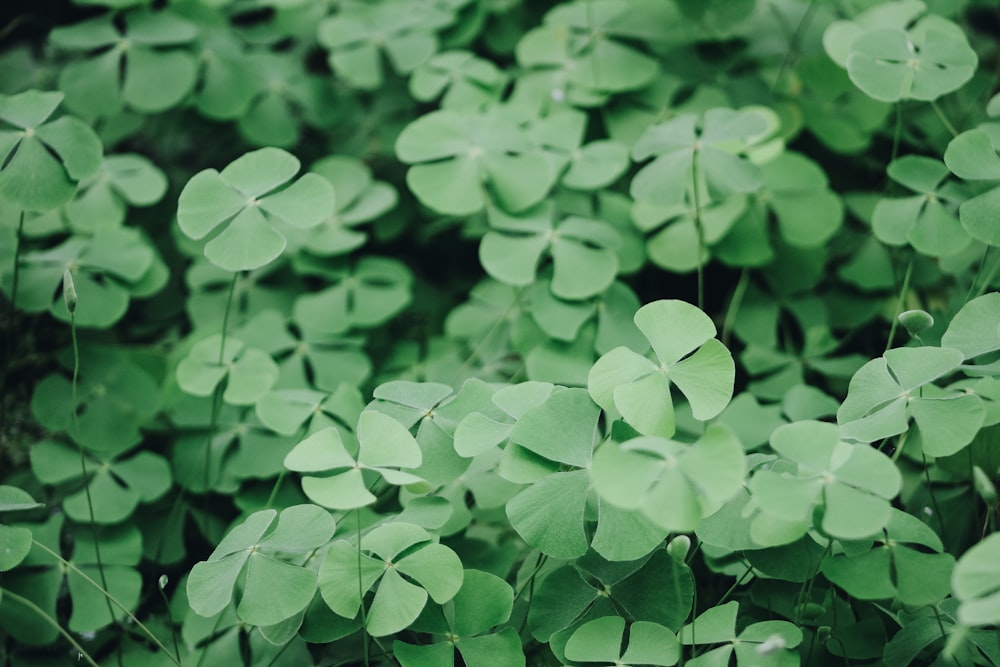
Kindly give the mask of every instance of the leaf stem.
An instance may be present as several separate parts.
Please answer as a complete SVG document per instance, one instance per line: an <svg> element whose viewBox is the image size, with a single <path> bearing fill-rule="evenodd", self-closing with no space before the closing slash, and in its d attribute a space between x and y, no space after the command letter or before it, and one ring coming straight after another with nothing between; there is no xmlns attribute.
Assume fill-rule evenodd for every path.
<svg viewBox="0 0 1000 667"><path fill-rule="evenodd" d="M925 454L921 451L924 475L933 510L938 520L941 531L940 536L943 543L947 546L948 543L946 525L937 500L929 474L929 468Z"/></svg>
<svg viewBox="0 0 1000 667"><path fill-rule="evenodd" d="M74 572L105 595L107 599L121 609L128 618L147 635L152 642L177 666L181 667L180 663L170 652L166 647L128 608L106 589L104 589L88 575L73 563L65 559L58 553L33 538L32 543L59 561L61 565Z"/></svg>
<svg viewBox="0 0 1000 667"><path fill-rule="evenodd" d="M898 315L903 312L907 293L908 293L913 266L913 255L911 254L904 276L900 292L896 310L892 319L890 330L884 351L888 351L892 346L893 339L899 323Z"/></svg>
<svg viewBox="0 0 1000 667"><path fill-rule="evenodd" d="M204 510L207 515L207 502L211 481L211 458L212 442L216 432L222 399L223 387L221 382L213 392L213 396L208 434L206 438L205 451L203 464ZM218 361L218 365L222 366L224 362L226 338L229 318L239 272L234 272L229 285L222 323Z"/></svg>
<svg viewBox="0 0 1000 667"><path fill-rule="evenodd" d="M701 208L698 177L698 153L696 149L692 154L692 173L693 195L695 219L694 219L697 235L698 244L697 267L697 304L700 309L704 310L704 277L703 256L705 253L705 239L701 216Z"/></svg>
<svg viewBox="0 0 1000 667"><path fill-rule="evenodd" d="M79 362L80 358L75 317L75 304L68 308L70 316L72 348L73 352L73 369L71 387L71 417L75 438L80 456L81 475L84 482L84 488L90 522L93 532L93 542L95 558L103 588L111 625L117 621L114 610L108 597L109 590L102 558L100 540L100 530L95 520L90 483L87 474L86 456L82 442L77 405Z"/></svg>
<svg viewBox="0 0 1000 667"><path fill-rule="evenodd" d="M948 119L940 107L934 99L929 103L943 125L953 137L956 137L959 133L953 125Z"/></svg>
<svg viewBox="0 0 1000 667"><path fill-rule="evenodd" d="M363 661L364 667L370 667L369 647L368 643L367 622L366 612L364 602L364 593L362 575L362 555L361 551L362 527L359 507L355 511L357 539L357 546L356 550L357 558L358 588L362 626L362 635Z"/></svg>
<svg viewBox="0 0 1000 667"><path fill-rule="evenodd" d="M77 652L78 658L83 660L92 667L100 667L81 645L76 641L70 633L66 630L51 616L30 600L4 588L0 588L3 598L15 601L34 612L60 633L73 647Z"/></svg>

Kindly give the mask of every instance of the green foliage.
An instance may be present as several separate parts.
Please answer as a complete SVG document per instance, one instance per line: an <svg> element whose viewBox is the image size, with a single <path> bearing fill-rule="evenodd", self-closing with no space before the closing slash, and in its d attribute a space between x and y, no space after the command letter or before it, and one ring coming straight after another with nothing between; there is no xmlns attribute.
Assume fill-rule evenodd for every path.
<svg viewBox="0 0 1000 667"><path fill-rule="evenodd" d="M0 103L0 484L0 665L142 665L659 666L1000 665L1000 512L1000 231L1000 97L994 89L998 44L985 0L550 0L343 0L339 2L199 0L75 0L53 12L45 28L25 14L2 28Z"/></svg>

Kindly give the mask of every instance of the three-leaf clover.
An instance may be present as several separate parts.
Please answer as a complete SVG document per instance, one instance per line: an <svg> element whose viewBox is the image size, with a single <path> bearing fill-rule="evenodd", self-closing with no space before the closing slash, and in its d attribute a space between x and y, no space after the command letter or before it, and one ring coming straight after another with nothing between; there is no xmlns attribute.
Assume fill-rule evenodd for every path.
<svg viewBox="0 0 1000 667"><path fill-rule="evenodd" d="M437 30L444 28L454 21L454 15L445 3L424 4L418 12L405 0L379 0L371 3L349 3L339 12L320 23L318 30L318 42L329 51L329 64L336 73L352 86L364 89L375 89L381 86L384 78L381 56L383 50L396 71L401 74L408 74L438 50Z"/></svg>
<svg viewBox="0 0 1000 667"><path fill-rule="evenodd" d="M168 9L156 11L141 7L118 16L111 13L73 25L54 29L49 38L54 45L63 49L88 53L88 58L67 64L60 72L59 85L70 107L87 116L110 116L120 111L125 104L139 111L150 113L163 111L177 105L192 89L196 80L196 60L193 54L182 47L195 39L199 30L195 24Z"/></svg>
<svg viewBox="0 0 1000 667"><path fill-rule="evenodd" d="M286 186L299 170L300 163L294 156L278 148L263 148L246 154L232 162L220 172L214 169L203 170L190 179L180 194L177 217L181 230L189 237L197 240L212 235L204 248L204 254L211 262L228 271L245 271L259 268L275 260L284 251L287 241L277 226L282 224L303 229L321 224L334 211L334 193L329 181L316 174L308 173Z"/></svg>
<svg viewBox="0 0 1000 667"><path fill-rule="evenodd" d="M937 257L943 257L962 251L972 240L955 215L954 208L966 198L953 184L942 182L949 174L948 168L938 160L921 156L908 155L893 161L887 168L888 177L918 194L906 197L879 199L872 214L872 229L877 238L887 244L898 245L908 243L921 254Z"/></svg>
<svg viewBox="0 0 1000 667"><path fill-rule="evenodd" d="M355 617L364 603L362 596L378 584L366 615L366 630L371 636L379 637L399 632L412 624L423 610L429 598L441 605L453 598L461 588L464 577L462 562L453 550L439 543L425 529L413 524L397 521L378 526L362 537L360 545L353 545L344 540L337 540L331 546L319 570L319 586L322 597L335 614L349 619Z"/></svg>
<svg viewBox="0 0 1000 667"><path fill-rule="evenodd" d="M411 191L422 203L440 213L458 216L472 215L493 202L512 213L522 211L540 202L548 194L558 175L550 158L531 139L509 111L498 108L483 112L462 112L444 109L425 114L405 127L396 143L396 155L402 162L412 165L407 172L406 181Z"/></svg>
<svg viewBox="0 0 1000 667"><path fill-rule="evenodd" d="M918 518L894 508L881 536L875 537L876 543L869 551L858 554L839 554L823 560L821 573L856 599L874 600L895 598L904 604L916 607L936 604L951 592L950 580L955 561L951 554L943 553L943 545L935 532Z"/></svg>
<svg viewBox="0 0 1000 667"><path fill-rule="evenodd" d="M758 167L741 155L766 138L774 129L775 121L759 109L736 110L725 108L712 108L701 117L694 114L685 114L648 128L636 143L632 151L633 160L643 161L655 156L654 160L640 169L631 183L630 191L635 200L662 206L672 206L683 202L689 190L706 187L710 200L724 199L730 194L753 192L762 186L762 178Z"/></svg>
<svg viewBox="0 0 1000 667"><path fill-rule="evenodd" d="M483 571L466 569L461 587L452 599L440 608L427 608L419 621L419 631L445 636L446 640L434 644L416 645L396 640L393 645L394 656L403 667L425 667L429 665L454 665L456 650L467 667L524 667L525 659L520 638L514 628L508 626L490 634L490 629L508 622L513 606L513 591L508 583L494 575Z"/></svg>
<svg viewBox="0 0 1000 667"><path fill-rule="evenodd" d="M42 211L56 208L70 200L76 191L78 182L94 175L101 166L102 146L97 134L80 120L67 116L49 120L64 97L61 93L31 90L10 96L0 94L0 196L25 210Z"/></svg>
<svg viewBox="0 0 1000 667"><path fill-rule="evenodd" d="M271 508L253 513L224 537L206 561L199 562L192 569L187 582L188 599L192 610L202 616L215 616L229 605L237 590L241 591L236 613L245 623L263 626L274 625L304 611L317 591L316 571L305 566L317 549L329 541L337 528L333 517L326 511L314 505L295 505L279 512ZM243 574L242 586L238 585Z"/></svg>
<svg viewBox="0 0 1000 667"><path fill-rule="evenodd" d="M693 446L655 436L634 438L619 444L609 440L596 452L590 473L596 491L601 498L619 508L639 511L655 524L670 532L689 532L695 529L701 519L713 513L738 491L744 479L746 467L742 445L727 428L712 424Z"/></svg>
<svg viewBox="0 0 1000 667"><path fill-rule="evenodd" d="M184 391L195 396L210 396L224 379L226 382L222 397L225 402L235 405L248 405L254 403L268 392L278 378L279 368L269 354L257 349L247 347L242 340L231 336L224 338L219 334L215 334L196 343L178 365L176 372L177 382Z"/></svg>
<svg viewBox="0 0 1000 667"><path fill-rule="evenodd" d="M675 385L687 398L695 418L704 421L720 413L727 405L732 395L735 377L735 366L729 350L715 338L716 328L711 319L697 307L679 300L659 300L645 305L635 313L634 321L652 345L656 362L625 347L618 347L605 354L593 366L588 377L588 389L595 402L606 410L620 413L630 425L642 434L669 437L675 433L675 420L671 386Z"/></svg>
<svg viewBox="0 0 1000 667"><path fill-rule="evenodd" d="M370 481L366 481L364 472L376 473L392 485L404 485L422 482L421 478L397 468L417 468L423 459L420 447L409 432L392 417L372 410L365 410L357 421L357 436L360 444L356 457L348 451L337 428L329 427L314 433L301 442L286 456L285 465L288 469L307 474L302 477L302 488L307 497L325 507L342 510L359 508L372 503L377 499L369 489ZM323 477L316 473L327 473Z"/></svg>
<svg viewBox="0 0 1000 667"><path fill-rule="evenodd" d="M902 433L908 429L911 417L919 430L923 451L930 456L947 456L960 450L971 442L983 423L985 406L976 394L958 390L943 390L930 383L936 379L958 370L965 358L960 350L949 348L921 347L917 348L899 348L886 351L882 357L868 361L851 379L847 396L836 414L842 437L866 443Z"/></svg>
<svg viewBox="0 0 1000 667"><path fill-rule="evenodd" d="M978 64L978 58L961 28L952 21L936 15L929 15L920 20L908 30L901 27L869 29L851 40L846 65L851 80L864 92L876 100L894 102L904 99L932 101L961 87L971 78Z"/></svg>
<svg viewBox="0 0 1000 667"><path fill-rule="evenodd" d="M762 545L773 546L794 541L807 532L815 520L827 535L844 539L861 539L874 535L886 525L891 516L891 501L901 489L902 478L894 463L884 454L866 444L851 444L841 440L836 424L808 420L779 426L771 435L771 448L782 458L773 464L756 469L749 486L753 499L760 511L751 521L751 537ZM818 508L818 518L813 516Z"/></svg>
<svg viewBox="0 0 1000 667"><path fill-rule="evenodd" d="M493 277L505 283L517 286L527 286L534 282L543 256L551 255L553 264L552 291L556 296L567 299L581 299L591 297L607 289L614 280L619 266L617 252L620 240L614 228L603 222L571 215L555 223L553 206L543 203L519 216L508 215L497 209L492 209L489 214L490 229L483 238L479 250L480 259L485 270Z"/></svg>
<svg viewBox="0 0 1000 667"><path fill-rule="evenodd" d="M140 502L152 502L171 489L172 477L169 463L161 456L149 451L143 451L133 454L117 451L104 452L89 450L84 459L85 475L81 469L81 456L78 448L56 440L43 440L35 445L30 452L32 472L43 484L58 485L75 481L77 489L63 499L62 506L67 516L80 523L114 524L129 518Z"/></svg>

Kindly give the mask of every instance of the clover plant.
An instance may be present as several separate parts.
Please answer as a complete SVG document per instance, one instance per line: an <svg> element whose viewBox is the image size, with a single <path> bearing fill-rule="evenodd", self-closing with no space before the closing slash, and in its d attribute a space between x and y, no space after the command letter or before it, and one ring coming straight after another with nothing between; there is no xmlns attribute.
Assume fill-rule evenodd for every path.
<svg viewBox="0 0 1000 667"><path fill-rule="evenodd" d="M37 21L15 2L0 33L0 660L0 667L57 664L448 667L1000 665L1000 225L1000 144L995 7L986 0L257 0L71 0Z"/></svg>

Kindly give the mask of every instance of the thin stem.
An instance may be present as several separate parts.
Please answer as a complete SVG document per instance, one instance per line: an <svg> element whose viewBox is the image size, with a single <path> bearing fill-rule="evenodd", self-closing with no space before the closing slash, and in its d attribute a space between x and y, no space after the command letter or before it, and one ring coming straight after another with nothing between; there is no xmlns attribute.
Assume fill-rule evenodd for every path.
<svg viewBox="0 0 1000 667"><path fill-rule="evenodd" d="M892 146L892 150L889 162L891 163L897 157L900 142L902 123L902 113L901 102L896 102L896 121L894 129Z"/></svg>
<svg viewBox="0 0 1000 667"><path fill-rule="evenodd" d="M700 309L704 309L704 278L703 257L705 250L705 244L704 231L701 216L701 208L698 177L698 152L694 151L692 155L692 175L695 224L698 242L697 269L697 304Z"/></svg>
<svg viewBox="0 0 1000 667"><path fill-rule="evenodd" d="M1000 270L1000 256L994 263L992 268L980 285L976 292L976 296L981 296L990 286ZM989 249L987 248L987 253Z"/></svg>
<svg viewBox="0 0 1000 667"><path fill-rule="evenodd" d="M366 612L364 602L364 592L362 576L362 555L361 551L362 527L360 513L360 509L355 509L356 520L357 542L357 551L358 592L360 604L360 610L362 625L362 631L363 663L365 667L370 667Z"/></svg>
<svg viewBox="0 0 1000 667"><path fill-rule="evenodd" d="M275 501L286 474L286 468L282 468L270 493L264 509L273 507Z"/></svg>
<svg viewBox="0 0 1000 667"><path fill-rule="evenodd" d="M890 331L886 343L885 352L891 348L894 336L899 323L898 315L903 311L907 293L909 289L909 285L913 267L913 257L911 254L904 276L895 314L892 320Z"/></svg>
<svg viewBox="0 0 1000 667"><path fill-rule="evenodd" d="M205 500L204 507L207 514L207 502L211 481L211 456L212 442L216 432L222 399L223 388L221 381L213 393L213 399L208 433L206 439L203 467L204 472L203 476ZM234 272L228 290L221 331L218 361L218 365L222 366L224 362L227 328L237 281L239 276L239 272Z"/></svg>
<svg viewBox="0 0 1000 667"><path fill-rule="evenodd" d="M728 348L732 332L739 309L749 284L749 270L745 267L742 271L731 298L729 307L726 313L723 324L721 341Z"/></svg>
<svg viewBox="0 0 1000 667"><path fill-rule="evenodd" d="M74 429L75 438L80 456L81 475L84 482L84 488L88 509L90 522L93 532L93 541L95 557L102 586L105 592L109 590L102 559L100 541L99 528L96 524L86 462L86 455L80 439L80 428L77 402L79 363L80 358L75 318L75 307L69 308L73 354L74 361L71 388L71 418ZM105 599L112 624L116 622L116 615L106 594Z"/></svg>
<svg viewBox="0 0 1000 667"><path fill-rule="evenodd" d="M933 510L938 520L941 531L940 536L942 541L946 546L948 543L945 522L935 495L929 473L929 468L925 454L921 453L923 464L925 481L931 501Z"/></svg>
<svg viewBox="0 0 1000 667"><path fill-rule="evenodd" d="M798 23L789 40L789 47L784 56L771 90L772 95L776 92L781 82L791 65L794 54L798 53L801 36L811 20L815 12L818 3L814 0L810 0L809 4ZM776 10L775 15L780 14Z"/></svg>
<svg viewBox="0 0 1000 667"><path fill-rule="evenodd" d="M100 585L73 563L65 559L58 553L33 538L31 543L55 558L66 568L71 570L105 595L107 599L121 609L124 613L136 626L140 628L159 649L164 652L172 662L180 667L180 662L176 660L167 648L131 611L106 589L102 589Z"/></svg>
<svg viewBox="0 0 1000 667"><path fill-rule="evenodd" d="M935 100L931 100L930 105L944 126L953 137L957 136L959 133L945 115Z"/></svg>
<svg viewBox="0 0 1000 667"><path fill-rule="evenodd" d="M73 647L77 651L79 658L83 660L92 667L100 667L78 642L74 639L72 635L67 631L51 616L29 599L23 597L7 589L1 588L3 599L17 602L34 612L62 635Z"/></svg>
<svg viewBox="0 0 1000 667"><path fill-rule="evenodd" d="M177 662L180 662L181 657L174 620L171 612L170 603L164 590L167 580L166 575L162 575L157 583L157 588L164 604L167 616L170 622L169 624L172 642Z"/></svg>

